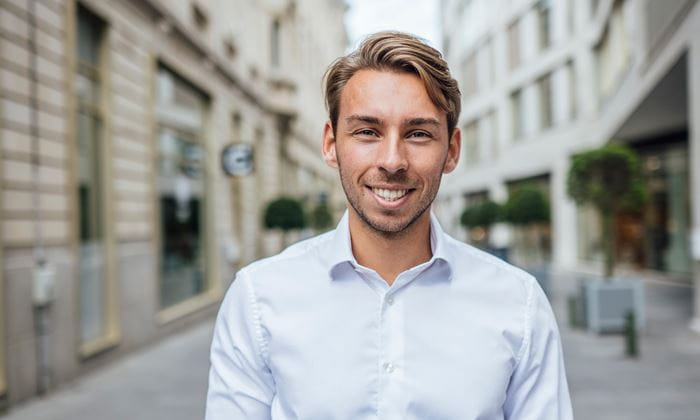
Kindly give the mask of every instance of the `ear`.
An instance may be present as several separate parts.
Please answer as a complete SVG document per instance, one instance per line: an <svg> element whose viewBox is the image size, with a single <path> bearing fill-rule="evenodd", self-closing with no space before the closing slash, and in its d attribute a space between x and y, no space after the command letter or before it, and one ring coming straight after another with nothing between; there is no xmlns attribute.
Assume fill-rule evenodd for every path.
<svg viewBox="0 0 700 420"><path fill-rule="evenodd" d="M445 164L443 172L448 173L452 172L456 167L459 161L461 148L461 131L459 127L456 127L453 131L448 146L447 158Z"/></svg>
<svg viewBox="0 0 700 420"><path fill-rule="evenodd" d="M338 168L338 164L336 154L336 142L335 137L333 133L333 129L330 121L327 121L324 126L323 132L322 153L323 158L327 165L333 168Z"/></svg>

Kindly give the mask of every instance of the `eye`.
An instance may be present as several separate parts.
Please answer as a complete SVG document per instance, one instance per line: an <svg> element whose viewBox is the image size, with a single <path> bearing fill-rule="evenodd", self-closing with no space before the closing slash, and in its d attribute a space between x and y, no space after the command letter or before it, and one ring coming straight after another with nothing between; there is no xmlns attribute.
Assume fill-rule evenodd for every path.
<svg viewBox="0 0 700 420"><path fill-rule="evenodd" d="M377 134L374 130L368 129L363 129L356 131L354 134L357 136L368 137L372 137L377 136Z"/></svg>
<svg viewBox="0 0 700 420"><path fill-rule="evenodd" d="M424 131L414 131L410 133L409 133L407 137L411 139L420 140L425 140L429 139L433 137L431 133Z"/></svg>

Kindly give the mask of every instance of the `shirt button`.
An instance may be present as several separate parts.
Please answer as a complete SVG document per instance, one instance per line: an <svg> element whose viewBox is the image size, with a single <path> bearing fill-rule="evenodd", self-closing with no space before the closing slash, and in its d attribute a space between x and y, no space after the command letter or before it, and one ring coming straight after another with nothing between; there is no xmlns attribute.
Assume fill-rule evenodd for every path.
<svg viewBox="0 0 700 420"><path fill-rule="evenodd" d="M391 373L393 372L395 368L393 364L389 362L384 364L384 368L387 373Z"/></svg>
<svg viewBox="0 0 700 420"><path fill-rule="evenodd" d="M386 298L386 301L388 305L393 305L394 303L394 298L390 296Z"/></svg>

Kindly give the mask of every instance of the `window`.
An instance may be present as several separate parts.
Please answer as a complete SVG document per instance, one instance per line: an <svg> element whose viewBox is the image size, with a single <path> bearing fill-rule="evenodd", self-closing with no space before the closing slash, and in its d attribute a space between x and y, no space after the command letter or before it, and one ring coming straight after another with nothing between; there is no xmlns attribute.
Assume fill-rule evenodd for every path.
<svg viewBox="0 0 700 420"><path fill-rule="evenodd" d="M473 166L478 162L479 158L479 149L477 127L477 122L473 121L464 126L464 159L466 166Z"/></svg>
<svg viewBox="0 0 700 420"><path fill-rule="evenodd" d="M567 70L569 91L569 120L575 120L577 113L577 105L576 82L576 75L574 66L573 61L569 61L566 66Z"/></svg>
<svg viewBox="0 0 700 420"><path fill-rule="evenodd" d="M270 46L271 56L271 63L272 67L277 68L280 66L280 23L279 19L274 19L272 23L271 30L271 42Z"/></svg>
<svg viewBox="0 0 700 420"><path fill-rule="evenodd" d="M489 38L479 49L478 56L478 67L477 71L478 75L478 90L485 90L492 86L495 80L493 60L492 42Z"/></svg>
<svg viewBox="0 0 700 420"><path fill-rule="evenodd" d="M536 8L537 12L538 30L538 36L539 46L541 51L545 50L550 47L552 43L551 20L551 7L550 0L540 0L537 4Z"/></svg>
<svg viewBox="0 0 700 420"><path fill-rule="evenodd" d="M487 126L489 131L487 137L490 144L491 152L491 157L494 161L498 156L500 151L499 144L498 136L497 123L495 111L490 111L484 120L488 122Z"/></svg>
<svg viewBox="0 0 700 420"><path fill-rule="evenodd" d="M516 19L508 28L508 63L511 70L515 69L519 66L521 59L520 34L520 22Z"/></svg>
<svg viewBox="0 0 700 420"><path fill-rule="evenodd" d="M607 26L600 43L597 48L598 82L599 93L602 98L607 98L616 90L620 83L623 76L629 66L630 50L629 41L623 8L621 3L615 3Z"/></svg>
<svg viewBox="0 0 700 420"><path fill-rule="evenodd" d="M76 106L75 110L76 174L78 221L78 269L80 316L80 337L83 344L95 342L106 337L109 329L108 292L106 261L106 251L104 241L104 177L102 172L104 145L104 113L101 105L103 90L100 67L101 67L102 43L105 26L101 20L83 7L77 6L77 20L75 84Z"/></svg>
<svg viewBox="0 0 700 420"><path fill-rule="evenodd" d="M206 288L205 264L207 235L205 226L206 192L206 153L203 135L207 100L204 94L162 65L158 70L157 82L158 150L158 189L160 208L160 308L167 308L204 292Z"/></svg>
<svg viewBox="0 0 700 420"><path fill-rule="evenodd" d="M200 5L196 4L192 4L192 17L195 24L198 29L202 31L206 30L208 26L209 22L208 16L204 10Z"/></svg>
<svg viewBox="0 0 700 420"><path fill-rule="evenodd" d="M511 101L512 130L513 138L516 139L520 138L524 133L524 115L522 103L523 97L522 89L518 89L511 94L510 103Z"/></svg>
<svg viewBox="0 0 700 420"><path fill-rule="evenodd" d="M464 84L464 97L466 98L473 95L477 92L477 77L476 54L472 52L464 61L462 66L463 70Z"/></svg>
<svg viewBox="0 0 700 420"><path fill-rule="evenodd" d="M540 116L540 129L546 129L552 126L553 120L552 93L552 79L551 74L546 74L537 81L539 96L540 108L539 106Z"/></svg>

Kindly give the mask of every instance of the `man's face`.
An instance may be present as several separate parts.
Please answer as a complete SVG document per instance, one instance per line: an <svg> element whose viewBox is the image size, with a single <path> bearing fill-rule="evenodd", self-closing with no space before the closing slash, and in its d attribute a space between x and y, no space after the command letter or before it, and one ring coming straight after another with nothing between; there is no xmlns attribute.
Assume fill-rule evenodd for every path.
<svg viewBox="0 0 700 420"><path fill-rule="evenodd" d="M403 232L421 217L428 217L427 211L437 194L442 174L454 170L458 160L460 147L460 131L455 128L450 141L447 130L446 113L435 106L430 99L423 83L417 75L389 71L361 70L351 77L341 94L338 120L335 136L329 121L324 128L323 154L326 161L332 167L339 168L341 182L351 208L367 226L384 235L393 235Z"/></svg>

